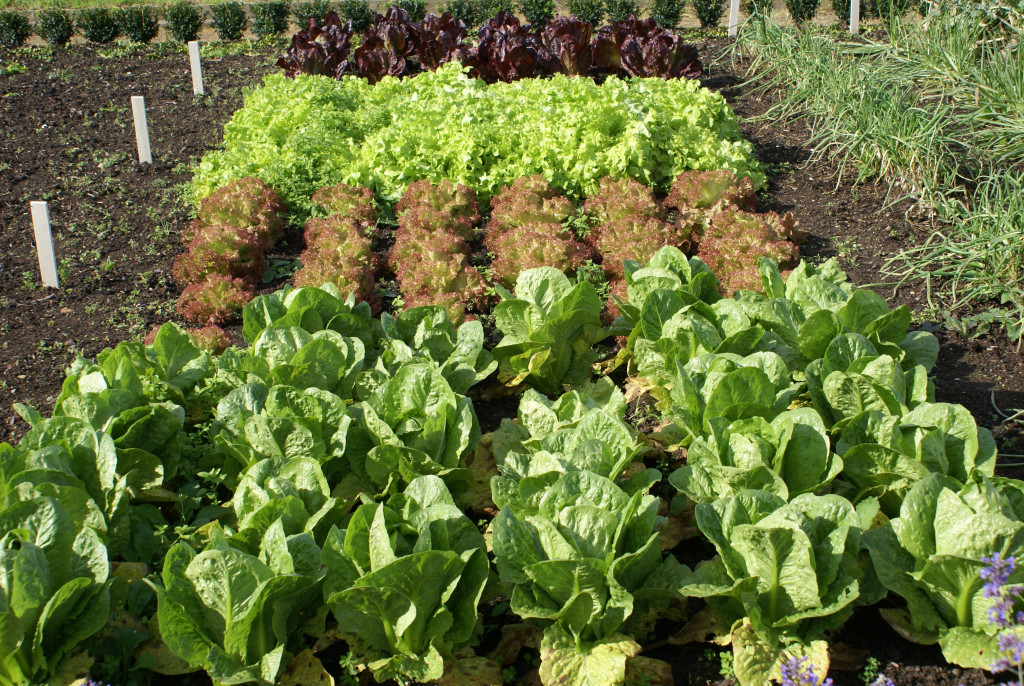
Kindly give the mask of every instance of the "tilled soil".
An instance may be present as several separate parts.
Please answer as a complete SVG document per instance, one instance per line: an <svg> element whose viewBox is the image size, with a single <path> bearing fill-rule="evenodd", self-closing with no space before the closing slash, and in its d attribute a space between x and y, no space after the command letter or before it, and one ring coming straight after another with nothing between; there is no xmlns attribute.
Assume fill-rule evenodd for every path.
<svg viewBox="0 0 1024 686"><path fill-rule="evenodd" d="M28 68L26 73L0 78L0 327L0 440L15 441L27 428L10 406L21 401L48 412L60 390L64 369L77 353L91 356L173 317L174 301L181 290L170 278L171 261L182 248L178 236L190 218L178 187L190 179L190 165L220 140L224 123L241 104L240 88L258 83L276 55L267 52L204 61L207 97L193 99L186 55L151 60L143 51L122 59L105 59L87 45L42 58L0 51L0 64L13 59ZM732 63L713 62L704 84L723 93L746 123L741 126L771 174L762 209L793 211L812 236L802 253L813 260L836 255L856 284L877 284L887 280L881 265L901 248L923 239L926 229L907 222L909 203L886 208L884 188L836 183L835 170L826 163L808 164L807 129L799 123L749 121L767 110L772 102L738 87L744 77ZM964 404L996 435L1003 453L1024 453L1020 424L1002 424L1002 414L1024 406L1024 356L1001 334L972 339L938 329L934 322L920 321L938 335L943 346L934 373L937 399ZM875 607L859 610L835 640L848 646L852 666L871 656L897 685L949 686L989 683L982 671L949 668L936 647L915 646L901 639L880 620ZM717 654L703 646L654 646L678 628L663 623L648 654L671 662L677 685L725 684ZM40 287L29 213L30 200L49 200L63 289L51 292ZM129 97L146 95L155 164L137 164ZM515 399L505 398L476 407L485 431L496 428L501 418L515 416ZM924 297L919 286L876 287L891 302L924 311ZM713 555L707 545L686 541L675 553L688 562ZM833 673L838 685L861 685L860 667ZM292 231L279 256L293 258L299 249L297 231ZM707 58L722 48L722 41L707 41L700 47ZM203 683L198 680L175 678L176 683Z"/></svg>
<svg viewBox="0 0 1024 686"><path fill-rule="evenodd" d="M0 440L10 440L25 430L10 408L15 400L47 410L58 395L64 370L77 352L91 356L172 317L179 288L170 281L170 262L181 249L178 235L188 221L187 205L179 198L179 186L190 179L190 165L221 138L223 125L242 103L241 88L260 82L271 53L203 61L206 97L193 97L187 54L152 60L141 51L130 57L104 59L94 47L82 46L41 59L0 51L0 63L18 62L28 71L0 79L0 342ZM29 209L32 200L46 200L49 204L61 290L41 288ZM154 164L139 165L129 97L145 96Z"/></svg>

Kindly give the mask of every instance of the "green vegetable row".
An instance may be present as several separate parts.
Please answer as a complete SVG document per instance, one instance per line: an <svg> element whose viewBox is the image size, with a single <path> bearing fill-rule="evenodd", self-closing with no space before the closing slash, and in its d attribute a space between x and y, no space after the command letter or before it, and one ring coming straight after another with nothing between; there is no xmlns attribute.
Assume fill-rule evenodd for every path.
<svg viewBox="0 0 1024 686"><path fill-rule="evenodd" d="M654 437L671 449L686 448L686 461L668 480L693 507L696 524L720 555L697 569L678 591L708 600L708 608L678 635L681 642L710 632L731 639L737 676L742 684L759 684L777 675L782 661L804 654L822 675L828 667L828 634L843 624L856 606L876 603L890 592L905 599L907 608L882 610L883 617L901 634L921 643L939 643L948 661L968 667L988 666L996 659L996 628L990 625L980 575L983 555L1019 555L1023 541L1021 482L993 477L997 451L991 435L961 406L935 402L929 372L939 354L937 341L930 333L908 330L912 319L906 306L893 310L875 293L851 286L832 260L815 269L803 262L785 278L769 260L760 261L763 294L744 290L722 300L704 264L666 247L646 265L626 264L627 297L616 325L629 335L617 361L628 366L632 394L650 393L659 416Z"/></svg>
<svg viewBox="0 0 1024 686"><path fill-rule="evenodd" d="M263 86L247 92L245 104L226 125L222 148L207 154L199 164L191 189L197 202L234 179L255 175L277 191L290 209L304 219L310 214L310 199L317 190L340 182L368 188L388 201L396 201L410 183L426 179L436 183L442 179L472 187L485 205L500 188L523 176L542 174L552 186L574 198L594 194L602 177L632 178L663 191L681 171L727 169L760 185L764 178L725 100L689 80L629 79L608 78L601 86L588 79L560 76L489 85L466 77L453 62L436 71L405 80L385 79L372 87L364 79L268 76Z"/></svg>
<svg viewBox="0 0 1024 686"><path fill-rule="evenodd" d="M72 365L51 417L19 407L32 429L17 446L0 445L0 684L67 683L80 675L120 683L146 669L176 675L203 669L218 684L326 681L319 655L338 640L379 679L499 684L516 651L475 655L483 628L479 608L505 596L522 624L505 628L541 654L540 677L545 684L618 684L668 668L638 653L651 632L669 630L678 644L716 634L732 643L737 677L743 685L766 683L791 656L807 655L818 672L828 670L828 636L857 608L893 596L883 616L907 637L940 644L949 660L968 667L988 663L996 644L979 575L982 555L1024 553L1024 487L1017 481L994 477L995 443L962 407L934 402L928 371L939 353L934 336L909 330L909 313L847 283L833 261L814 269L803 263L785 277L766 259L761 264L764 294L741 290L725 300L702 262L666 246L647 265L625 262L626 298L612 327L601 326L589 288L548 267L525 271L495 313L503 340L488 352L480 322L452 325L442 307L423 307L377 318L332 287L287 289L251 300L243 312L246 347L211 354L171 323L148 346L131 341ZM517 418L483 438L469 392L495 373L504 382L524 387ZM668 518L690 519L719 555L691 570L668 554ZM658 428L645 436L626 422L627 407L647 395ZM668 476L650 466L683 449L687 461ZM614 334L626 341L617 357L606 359L597 345ZM464 512L493 514L486 537ZM706 599L705 609L687 614L687 597ZM625 393L611 379L626 372Z"/></svg>

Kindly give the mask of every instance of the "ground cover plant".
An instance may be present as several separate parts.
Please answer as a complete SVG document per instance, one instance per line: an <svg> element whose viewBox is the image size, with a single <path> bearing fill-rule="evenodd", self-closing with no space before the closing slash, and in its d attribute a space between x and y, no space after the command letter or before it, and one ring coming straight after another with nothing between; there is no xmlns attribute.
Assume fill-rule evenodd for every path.
<svg viewBox="0 0 1024 686"><path fill-rule="evenodd" d="M561 76L489 85L464 76L455 63L408 80L387 79L373 86L363 79L336 80L321 77L268 75L265 86L247 93L247 104L226 126L222 149L205 155L197 169L192 194L198 201L231 180L253 175L274 188L297 217L309 216L312 193L339 182L370 188L385 201L394 202L413 181L446 179L473 189L484 206L501 187L524 175L542 174L553 187L575 199L594 192L602 176L630 177L663 191L679 172L690 169L727 169L761 184L763 177L723 100L689 80L621 80L613 77L599 85L591 80ZM519 130L523 135L510 137L500 132Z"/></svg>

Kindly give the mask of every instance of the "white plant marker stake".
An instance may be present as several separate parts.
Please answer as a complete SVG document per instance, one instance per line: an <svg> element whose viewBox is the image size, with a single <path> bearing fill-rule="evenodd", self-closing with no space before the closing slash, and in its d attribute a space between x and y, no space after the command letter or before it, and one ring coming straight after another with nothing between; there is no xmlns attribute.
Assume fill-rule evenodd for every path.
<svg viewBox="0 0 1024 686"><path fill-rule="evenodd" d="M152 159L145 103L143 96L131 96L131 102L136 133L138 153L140 163L152 163Z"/></svg>
<svg viewBox="0 0 1024 686"><path fill-rule="evenodd" d="M730 5L728 25L728 37L735 37L738 35L739 15L739 7L740 3L739 0L730 0Z"/></svg>
<svg viewBox="0 0 1024 686"><path fill-rule="evenodd" d="M60 288L59 283L48 208L48 203L44 201L31 201L30 206L42 282L45 287Z"/></svg>
<svg viewBox="0 0 1024 686"><path fill-rule="evenodd" d="M860 4L860 0L851 0L850 9L850 33L854 35L859 35Z"/></svg>
<svg viewBox="0 0 1024 686"><path fill-rule="evenodd" d="M188 47L190 60L193 89L195 95L204 95L204 90L199 45L198 41L190 41Z"/></svg>

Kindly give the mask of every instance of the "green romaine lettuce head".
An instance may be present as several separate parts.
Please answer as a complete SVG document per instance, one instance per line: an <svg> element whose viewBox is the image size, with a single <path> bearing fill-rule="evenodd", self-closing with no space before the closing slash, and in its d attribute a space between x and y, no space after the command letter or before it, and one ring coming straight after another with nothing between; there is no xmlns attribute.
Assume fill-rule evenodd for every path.
<svg viewBox="0 0 1024 686"><path fill-rule="evenodd" d="M176 473L181 458L187 401L196 387L212 370L211 357L196 346L188 334L171 322L161 327L152 345L124 342L99 354L95 363L80 357L69 368L59 396L56 400L52 416L77 418L114 438L120 461L144 465L158 477L144 488L156 488ZM44 421L38 412L24 406L15 406L32 426Z"/></svg>
<svg viewBox="0 0 1024 686"><path fill-rule="evenodd" d="M502 508L492 525L495 562L502 581L514 585L511 608L518 615L544 627L541 674L546 683L558 683L570 677L580 684L623 683L626 660L639 652L639 646L629 636L644 636L656 615L680 599L676 591L686 570L671 556L662 557L658 533L658 499L639 490L630 495L608 478L586 471L555 472L548 476L520 480L517 498L502 499L497 476L493 482L495 503L502 501ZM586 666L585 678L577 671Z"/></svg>
<svg viewBox="0 0 1024 686"><path fill-rule="evenodd" d="M168 402L184 406L186 398L211 371L213 366L211 356L196 346L189 334L173 323L165 323L158 331L152 344L146 345L133 341L124 342L112 349L106 349L98 354L94 364L81 357L72 364L55 405L54 414L91 415L86 418L100 428L112 418L112 414L140 405Z"/></svg>
<svg viewBox="0 0 1024 686"><path fill-rule="evenodd" d="M984 597L980 572L986 565L981 558L998 552L1004 558L1024 555L1024 488L1019 480L991 479L975 472L966 485L942 474L931 474L923 478L910 490L902 504L899 516L882 527L866 532L863 539L881 584L907 601L906 608L881 610L882 616L902 635L916 642L927 644L938 642L947 661L961 666L988 668L999 656L996 647L996 628L989 623L987 612L994 599ZM1012 584L1024 582L1024 576L1019 569L1011 578Z"/></svg>
<svg viewBox="0 0 1024 686"><path fill-rule="evenodd" d="M155 365L145 367L137 366L129 355L123 354L129 345L124 343L123 353L114 352L103 357L103 364L91 364L81 357L70 368L54 408L53 417L75 417L89 423L94 428L112 436L119 453L130 452L135 460L155 461L166 478L173 477L181 457L185 411L179 401L195 382L190 378L184 387L166 387L176 392L159 392L153 384L144 384L143 379L155 369ZM182 377L194 377L196 381L208 371L209 356L195 348L189 336L172 324L162 328L153 347L167 346L171 338L184 349L177 363L192 367L191 372L171 372L180 383L186 380ZM175 401L156 402L154 396L176 397Z"/></svg>
<svg viewBox="0 0 1024 686"><path fill-rule="evenodd" d="M831 340L822 357L808 364L805 373L812 403L829 426L839 429L854 416L864 411L875 410L888 415L899 416L919 405L934 400L934 387L923 364L904 371L897 359L881 352L863 334L841 333Z"/></svg>
<svg viewBox="0 0 1024 686"><path fill-rule="evenodd" d="M374 390L367 399L351 406L350 411L355 420L349 433L346 453L353 472L364 490L373 493L392 494L419 475L433 474L442 477L450 488L462 488L470 473L460 466L464 457L480 440L480 428L471 399L454 393L434 362L412 361L399 368L396 374Z"/></svg>
<svg viewBox="0 0 1024 686"><path fill-rule="evenodd" d="M273 523L280 521L286 535L309 533L318 544L322 546L331 527L341 521L348 509L346 503L331 496L331 490L319 463L313 458L296 457L291 459L266 459L253 464L242 476L235 490L232 502L237 521L238 533L231 540L240 545L245 541L256 545Z"/></svg>
<svg viewBox="0 0 1024 686"><path fill-rule="evenodd" d="M352 419L342 398L328 391L313 387L304 390L288 385L268 385L253 383L238 387L223 397L217 407L215 419L214 447L228 459L224 465L225 473L232 477L267 458L279 463L294 459L310 459L318 463L331 484L336 484L351 471L344 455Z"/></svg>
<svg viewBox="0 0 1024 686"><path fill-rule="evenodd" d="M86 421L71 417L56 417L37 422L15 448L0 444L0 488L6 505L40 496L57 498L77 521L85 523L96 531L112 554L117 554L131 541L131 489L137 492L162 482L159 460L141 451L119 450L110 435L96 430Z"/></svg>
<svg viewBox="0 0 1024 686"><path fill-rule="evenodd" d="M243 313L243 337L254 346L268 328L294 327L312 335L326 330L335 332L349 339L358 339L362 346L362 372L370 377L362 380L362 386L372 386L393 375L399 367L411 360L434 361L457 393L463 393L495 371L496 364L484 345L483 328L479 322L468 322L458 327L451 323L444 308L433 306L412 308L393 315L384 312L379 320L373 318L369 306L364 303L355 304L352 297L343 299L335 286L329 283L321 287L285 288L270 294L257 297L248 304ZM275 359L266 368L250 361L248 370L263 375L283 360Z"/></svg>
<svg viewBox="0 0 1024 686"><path fill-rule="evenodd" d="M670 482L693 502L710 502L747 490L763 490L773 493L786 500L804 493L817 493L828 487L843 468L843 459L830 451L830 439L818 414L811 407L782 411L770 422L761 417L731 421L720 416L709 421L710 433L695 439L687 450L687 464L670 475Z"/></svg>
<svg viewBox="0 0 1024 686"><path fill-rule="evenodd" d="M558 440L560 445L564 445L565 438L551 439L547 437L576 435L579 423L594 410L598 410L611 420L623 425L627 406L624 395L607 376L593 383L580 385L574 390L562 394L556 400L552 400L532 389L527 389L520 400L517 421L503 419L499 428L492 435L492 451L499 466L509 452L532 453L545 448L542 444L545 440ZM635 441L631 438L629 442L631 447ZM588 438L597 438L593 434Z"/></svg>
<svg viewBox="0 0 1024 686"><path fill-rule="evenodd" d="M286 385L298 388L316 387L330 392L344 399L352 398L355 385L366 361L364 343L358 338L347 337L331 329L324 329L311 334L297 326L282 326L274 325L263 329L241 362L243 370L260 377L268 385Z"/></svg>
<svg viewBox="0 0 1024 686"><path fill-rule="evenodd" d="M784 280L776 265L764 258L759 263L765 295L747 291L738 292L734 297L751 321L765 329L766 333L759 344L760 349L775 351L784 358L792 371L801 371L810 364L828 355L828 349L837 335L850 334L871 345L871 350L858 344L855 349L858 357L869 355L887 355L903 370L909 372L922 365L926 373L936 362L938 342L929 332L907 332L912 317L905 305L891 311L883 298L865 289L854 289L833 259L816 268L802 261ZM846 367L841 369L833 362L828 371L846 371L856 357L846 359Z"/></svg>
<svg viewBox="0 0 1024 686"><path fill-rule="evenodd" d="M749 355L755 352L765 331L759 326L753 325L734 300L719 300L713 306L701 301L688 302L676 292L658 288L645 299L640 322L627 339L627 346L632 347L632 359L629 372L654 384L669 385L674 381L677 363L685 365L691 360L703 355L718 354Z"/></svg>
<svg viewBox="0 0 1024 686"><path fill-rule="evenodd" d="M75 677L65 678L60 672L68 657L81 650L80 645L106 625L110 611L107 552L96 532L73 517L55 497L36 497L7 505L0 510L0 661L0 683L4 686L50 683L67 683Z"/></svg>
<svg viewBox="0 0 1024 686"><path fill-rule="evenodd" d="M385 336L381 341L381 357L377 367L389 377L406 362L415 359L432 361L440 367L440 371L455 393L463 394L490 375L498 367L492 356L484 347L484 332L480 321L465 322L457 328L449 320L446 309L440 306L422 306L402 311L393 316L387 313L381 314L381 323Z"/></svg>
<svg viewBox="0 0 1024 686"><path fill-rule="evenodd" d="M319 549L308 533L286 536L282 523L278 521L269 527L260 542L258 555L234 548L220 530L215 529L207 548L198 554L185 542L176 543L165 556L161 584L149 582L157 594L160 632L163 641L174 654L195 668L205 670L216 684L248 684L273 686L281 669L288 661L286 653L290 644L302 645L297 640L302 623L314 615L322 600L323 571Z"/></svg>
<svg viewBox="0 0 1024 686"><path fill-rule="evenodd" d="M715 275L697 258L688 259L677 248L666 246L653 256L645 267L631 262L626 269L627 302L618 301L621 314L612 326L628 330L627 342L617 361L629 360L628 373L656 384L670 385L674 378L676 361L684 364L696 356L712 353L728 353L747 355L755 351L764 332L763 328L753 325L736 301L722 299L718 291Z"/></svg>
<svg viewBox="0 0 1024 686"><path fill-rule="evenodd" d="M653 255L646 265L631 261L625 262L625 279L627 286L627 297L625 301L615 298L620 308L621 321L616 321L616 327L627 327L632 330L643 321L645 308L650 314L661 313L664 321L676 312L666 306L656 307L648 306L648 300L656 290L667 290L682 299L684 305L691 305L697 302L713 305L721 299L715 276L707 266L697 258L687 258L683 252L674 246L664 246Z"/></svg>
<svg viewBox="0 0 1024 686"><path fill-rule="evenodd" d="M531 389L525 392L519 405L519 422L503 420L501 427L492 434L491 449L501 473L492 479L492 489L497 507L504 507L526 493L540 493L535 488L549 485L563 473L574 471L587 471L615 481L620 479L629 466L638 461L647 448L639 440L638 433L623 421L626 405L622 394L606 376L598 382L564 394L555 402ZM632 474L628 480L623 479L619 486L629 493L647 489L662 478L658 470L646 469Z"/></svg>
<svg viewBox="0 0 1024 686"><path fill-rule="evenodd" d="M564 273L548 266L523 271L517 279L514 296L504 290L504 300L494 308L496 327L503 333L503 338L492 352L499 365L499 379L511 385L527 383L545 393L556 394L564 391L564 386L583 383L590 379L592 364L599 358L592 346L606 338L610 332L601 325L600 315L604 305L592 284L583 282L574 285Z"/></svg>
<svg viewBox="0 0 1024 686"><path fill-rule="evenodd" d="M887 356L908 375L902 393L916 402L930 392L926 373L936 361L938 345L934 336L925 332L906 332L912 318L906 306L890 310L885 300L871 291L854 288L833 259L815 269L802 261L784 280L776 264L767 258L759 261L763 293L741 290L729 299L719 299L714 274L696 258L688 259L675 248L662 248L645 267L635 264L627 265L627 302L619 303L621 315L614 325L630 331L620 360L630 360L629 373L662 385L671 385L676 360L684 364L694 357L709 353L749 354L755 351L772 351L784 359L791 373L804 372L823 381L833 371L861 373L850 368L859 357ZM839 419L825 412L825 419L830 425ZM835 339L846 336L846 340L836 344Z"/></svg>
<svg viewBox="0 0 1024 686"><path fill-rule="evenodd" d="M369 364L375 359L376 341L382 334L379 322L373 319L369 306L365 301L355 305L354 295L343 297L334 284L327 283L320 287L284 288L273 293L256 297L247 304L243 311L243 337L247 343L254 344L259 338L264 329L272 326L281 327L297 327L311 334L324 330L334 331L347 337L360 339Z"/></svg>
<svg viewBox="0 0 1024 686"><path fill-rule="evenodd" d="M854 415L844 426L836 447L843 454L844 468L836 483L836 490L856 503L867 497L876 497L886 515L893 517L898 515L907 492L920 480L931 473L947 475L965 484L975 470L986 476L993 476L996 459L996 449L993 437L987 429L979 427L965 407L950 404L925 402L903 416L893 416L872 408Z"/></svg>
<svg viewBox="0 0 1024 686"><path fill-rule="evenodd" d="M758 417L770 421L786 409L802 390L802 384L792 381L785 363L781 357L773 352L757 352L743 357L730 353L700 355L683 364L677 361L674 381L666 397L663 389L656 389L664 417L664 423L657 435L668 444L688 446L695 438L711 434L711 420L721 418L730 422Z"/></svg>
<svg viewBox="0 0 1024 686"><path fill-rule="evenodd" d="M698 526L715 546L720 556L701 566L680 586L681 594L705 598L725 626L731 626L736 677L743 686L762 685L782 661L794 654L807 654L820 674L827 672L828 658L820 640L826 631L839 627L849 616L861 592L862 570L858 563L861 531L859 516L850 502L836 495L799 494L788 503L775 494L762 491L742 491L733 496L695 506Z"/></svg>
<svg viewBox="0 0 1024 686"><path fill-rule="evenodd" d="M458 651L473 644L480 628L476 609L487 581L489 568L484 539L472 522L458 509L440 477L428 475L412 479L402 493L392 496L386 504L368 503L355 510L344 532L333 528L324 548L323 560L328 570L323 593L338 622L339 633L380 682L390 679L425 683L439 679Z"/></svg>

